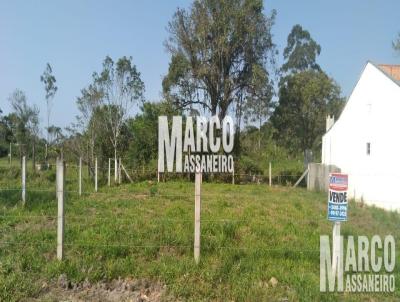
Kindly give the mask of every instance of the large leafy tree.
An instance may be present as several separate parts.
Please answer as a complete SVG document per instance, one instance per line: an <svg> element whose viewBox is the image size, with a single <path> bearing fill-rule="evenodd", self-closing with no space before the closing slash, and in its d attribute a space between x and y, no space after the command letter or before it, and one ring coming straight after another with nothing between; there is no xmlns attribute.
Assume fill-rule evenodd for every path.
<svg viewBox="0 0 400 302"><path fill-rule="evenodd" d="M213 115L218 114L222 118L226 115L231 105L235 102L246 99L246 96L254 91L250 89L253 78L257 75L253 72L257 69L264 70L263 74L268 76L267 65L273 63L275 47L272 41L271 29L275 16L275 10L270 17L263 14L263 2L259 0L195 0L189 10L181 9L177 10L168 26L170 36L165 45L172 56L168 72L163 81L163 90L166 98L171 100L182 109L191 109L196 106L209 112Z"/></svg>
<svg viewBox="0 0 400 302"><path fill-rule="evenodd" d="M275 136L281 144L285 146L291 151L295 152L310 149L316 146L325 130L325 120L327 114L339 114L341 107L342 101L340 97L340 89L336 83L323 72L312 70L308 70L291 75L281 86L279 92L279 104L272 117L272 122L276 130Z"/></svg>

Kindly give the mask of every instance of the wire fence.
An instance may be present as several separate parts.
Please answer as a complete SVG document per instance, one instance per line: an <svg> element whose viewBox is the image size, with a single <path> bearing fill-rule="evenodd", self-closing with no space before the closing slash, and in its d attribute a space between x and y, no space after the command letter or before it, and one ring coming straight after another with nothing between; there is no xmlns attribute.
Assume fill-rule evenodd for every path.
<svg viewBox="0 0 400 302"><path fill-rule="evenodd" d="M158 173L157 168L143 167L139 168L126 167L118 161L116 168L112 158L110 165L104 163L97 165L98 183L100 185L120 183L132 181L158 181L165 182L175 180L185 180L194 181L194 172L179 173L173 172ZM252 183L291 186L298 180L303 171L296 171L283 170L275 171L272 165L272 171L266 174L256 173L249 171L235 171L232 173L219 173L203 172L203 181L208 182L230 183L237 184L245 184ZM96 173L94 163L82 163L82 166L73 162L69 162L65 165L68 175L72 177L67 179L67 181L76 182L79 175L79 170L81 170L83 181L94 183L95 173ZM26 166L28 175L39 175L46 172L54 173L55 162L49 161L46 165L38 164L33 168L31 164ZM16 172L20 171L21 167L21 162L15 159L11 165L5 162L0 162L0 169L9 170ZM124 166L121 170L121 165Z"/></svg>
<svg viewBox="0 0 400 302"><path fill-rule="evenodd" d="M114 167L103 169L99 167L94 172L101 184L96 193L93 174L88 167L74 164L65 164L66 172L63 177L65 184L61 191L55 186L56 180L56 171L49 170L41 171L26 168L26 182L20 182L23 170L17 166L8 167L3 164L0 168L15 173L6 178L0 179L0 200L10 199L19 200L18 194L25 193L27 206L19 212L4 206L0 209L0 222L6 222L39 224L35 232L46 232L39 239L35 237L27 240L20 240L25 236L14 230L8 232L0 229L0 247L15 246L47 246L51 249L56 247L56 231L61 218L67 229L66 237L62 245L66 247L81 248L90 248L167 249L182 249L191 251L195 248L192 242L194 235L187 232L179 235L172 235L175 227L182 224L192 230L195 220L192 214L184 214L177 218L165 217L141 217L143 213L139 211L135 215L119 214L111 214L108 210L101 214L96 214L103 211L100 207L94 214L92 208L86 207L95 201L99 204L98 198L110 197L120 206L122 201L126 201L130 204L139 203L146 209L146 200L151 199L176 201L180 200L191 206L194 198L194 190L177 193L169 192L159 192L156 185L153 191L151 186L148 192L138 192L130 191L128 187L115 187L120 183L114 181L110 174L115 171ZM251 221L251 217L219 218L208 217L207 212L201 220L205 228L201 235L203 251L223 250L260 251L271 253L313 254L319 252L318 248L312 249L306 248L298 249L294 246L284 249L271 248L271 245L257 245L250 247L243 246L243 242L234 238L235 229L242 227L251 228L262 225L267 227L271 222L267 220ZM111 230L115 227L115 232L121 231L121 224L125 229L132 225L139 225L150 219L153 225L148 229L157 231L159 236L148 241L136 242L104 242L104 238L92 238L90 242L82 241L76 238L70 238L71 232L78 232L90 230L92 235L103 231L98 226L99 221L104 224ZM43 207L43 213L30 213L29 206L32 197L41 199L39 203L44 200L57 201L56 197L60 192L65 196L66 202L65 214L56 214L56 201L48 207ZM201 196L203 203L212 200L235 202L241 202L243 198L241 194L227 192L221 193L202 191ZM229 178L235 178L235 184L241 183L238 179L252 179L248 182L261 184L270 182L269 176L240 173L232 175L228 174L224 175L230 184ZM152 170L138 170L128 169L134 179L134 173L140 174L144 177L150 174L154 177L145 179L156 184L159 172ZM193 180L193 175L166 173L161 176L161 182L173 179ZM246 202L266 202L261 196L246 194ZM70 198L79 203L80 209L83 214L77 214L76 209L69 206ZM307 221L303 215L287 215L288 220L293 219ZM214 175L204 173L203 181L215 181ZM272 177L296 177L299 175L282 175ZM218 228L211 230L206 227L207 223ZM160 235L167 235L167 240L158 240ZM107 175L110 180L110 190L107 184ZM97 175L99 170L107 173ZM134 234L135 230L129 230L130 235ZM127 182L128 178L124 178L122 182ZM30 196L37 193L38 197ZM221 177L216 179L221 182Z"/></svg>

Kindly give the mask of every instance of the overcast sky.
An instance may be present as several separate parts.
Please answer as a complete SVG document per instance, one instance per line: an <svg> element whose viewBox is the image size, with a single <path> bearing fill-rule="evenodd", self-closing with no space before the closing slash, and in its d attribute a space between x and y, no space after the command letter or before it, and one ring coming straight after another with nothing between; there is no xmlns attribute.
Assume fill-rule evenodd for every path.
<svg viewBox="0 0 400 302"><path fill-rule="evenodd" d="M115 59L125 55L132 56L146 86L146 99L153 101L161 100L161 82L168 69L169 57L164 48L163 42L167 37L166 26L177 7L188 7L192 1L175 0L171 1L24 1L6 1L0 0L0 107L6 115L9 111L8 97L14 89L19 88L25 92L29 103L38 105L41 110L41 124L45 124L45 105L44 92L40 77L48 61L52 65L59 89L55 97L51 120L52 124L63 127L69 125L74 119L77 112L75 101L81 89L90 83L92 73L99 70L106 54ZM400 1L319 1L315 0L295 1L265 1L265 13L269 14L273 8L277 10L276 24L273 29L274 41L280 50L279 63L286 43L286 38L294 24L301 24L322 47L322 52L318 60L323 69L339 83L345 96L348 96L356 82L367 60L379 63L400 64L400 57L393 50L390 44L400 30Z"/></svg>

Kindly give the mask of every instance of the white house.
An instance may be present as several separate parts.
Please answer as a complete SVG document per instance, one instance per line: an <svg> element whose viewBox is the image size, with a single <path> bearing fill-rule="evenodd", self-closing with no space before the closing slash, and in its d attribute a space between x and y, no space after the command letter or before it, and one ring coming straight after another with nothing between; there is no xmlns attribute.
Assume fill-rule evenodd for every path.
<svg viewBox="0 0 400 302"><path fill-rule="evenodd" d="M333 125L333 120L327 118L327 131L322 140L322 163L328 165L334 165L340 168L342 172L349 174L349 197L390 210L400 210L400 65L378 65L368 62L351 94L339 119Z"/></svg>

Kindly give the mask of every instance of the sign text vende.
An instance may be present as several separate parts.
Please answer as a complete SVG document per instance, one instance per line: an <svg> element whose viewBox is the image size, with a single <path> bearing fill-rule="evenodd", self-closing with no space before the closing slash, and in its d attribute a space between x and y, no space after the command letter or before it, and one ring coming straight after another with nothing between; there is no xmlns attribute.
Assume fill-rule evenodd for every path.
<svg viewBox="0 0 400 302"><path fill-rule="evenodd" d="M347 198L348 180L348 175L339 173L331 173L329 177L329 183L328 206L328 220L333 221L347 221L347 214L348 202Z"/></svg>

